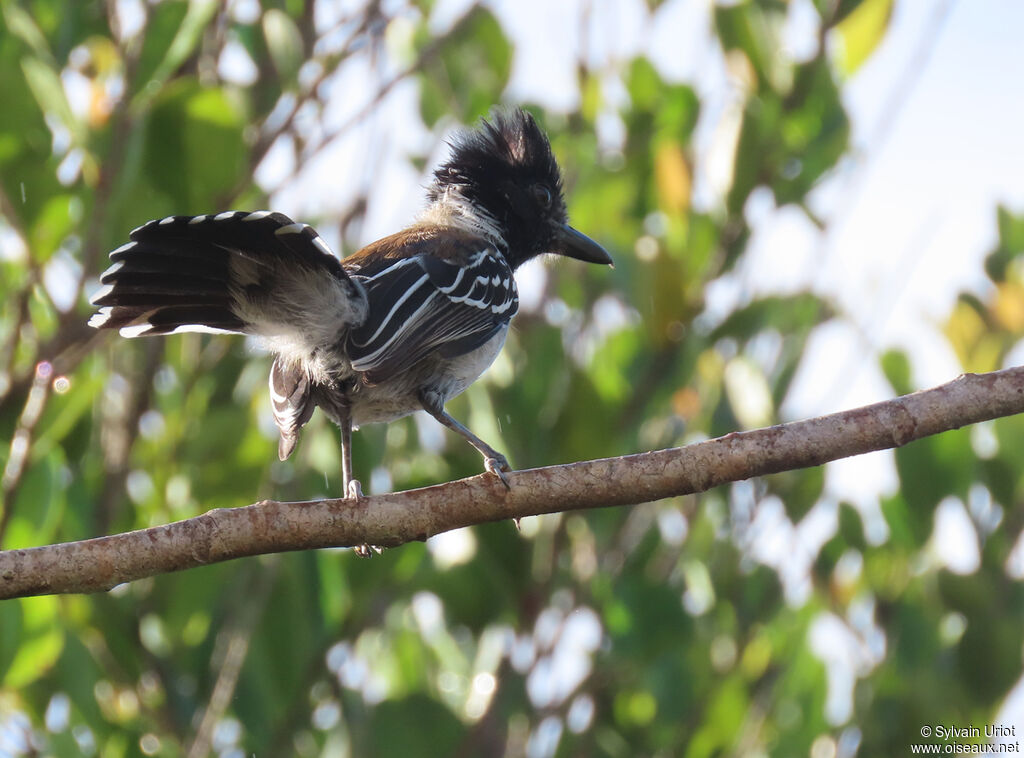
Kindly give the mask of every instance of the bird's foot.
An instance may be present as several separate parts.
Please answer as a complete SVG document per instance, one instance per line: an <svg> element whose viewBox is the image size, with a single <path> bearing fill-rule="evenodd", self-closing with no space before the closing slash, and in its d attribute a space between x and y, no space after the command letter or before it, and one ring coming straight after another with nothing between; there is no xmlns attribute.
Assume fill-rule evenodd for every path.
<svg viewBox="0 0 1024 758"><path fill-rule="evenodd" d="M353 479L348 482L347 490L344 497L347 499L360 500L365 498L360 481Z"/></svg>
<svg viewBox="0 0 1024 758"><path fill-rule="evenodd" d="M499 478L506 488L510 490L511 488L506 472L513 471L507 460L502 454L496 454L485 458L485 469Z"/></svg>
<svg viewBox="0 0 1024 758"><path fill-rule="evenodd" d="M360 482L354 478L348 481L344 500L352 500L357 502L365 498ZM356 555L363 558L370 558L374 553L381 554L383 549L380 547L364 543L353 547L353 549Z"/></svg>

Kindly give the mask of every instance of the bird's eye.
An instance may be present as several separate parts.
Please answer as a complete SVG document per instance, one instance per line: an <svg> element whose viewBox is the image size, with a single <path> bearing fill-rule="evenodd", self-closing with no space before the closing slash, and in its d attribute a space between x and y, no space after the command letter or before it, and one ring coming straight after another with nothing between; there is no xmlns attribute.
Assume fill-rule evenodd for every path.
<svg viewBox="0 0 1024 758"><path fill-rule="evenodd" d="M546 208L550 206L552 199L551 191L545 186L541 184L535 184L532 189L534 195L537 201L542 207Z"/></svg>

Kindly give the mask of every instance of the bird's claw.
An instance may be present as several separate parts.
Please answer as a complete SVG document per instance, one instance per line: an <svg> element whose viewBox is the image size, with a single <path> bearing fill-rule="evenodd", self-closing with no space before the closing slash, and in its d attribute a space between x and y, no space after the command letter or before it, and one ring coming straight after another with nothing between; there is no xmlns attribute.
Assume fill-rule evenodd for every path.
<svg viewBox="0 0 1024 758"><path fill-rule="evenodd" d="M485 458L485 469L498 477L507 489L511 489L510 483L505 473L512 470L507 460L504 456L499 455L492 457Z"/></svg>
<svg viewBox="0 0 1024 758"><path fill-rule="evenodd" d="M347 490L345 494L345 499L361 500L365 497L360 482L355 479L351 479L348 484Z"/></svg>
<svg viewBox="0 0 1024 758"><path fill-rule="evenodd" d="M365 496L362 490L361 483L356 479L351 479L348 483L345 494L345 499L357 501L362 500ZM382 548L365 543L354 546L353 549L356 555L362 558L370 558L374 553L381 554Z"/></svg>

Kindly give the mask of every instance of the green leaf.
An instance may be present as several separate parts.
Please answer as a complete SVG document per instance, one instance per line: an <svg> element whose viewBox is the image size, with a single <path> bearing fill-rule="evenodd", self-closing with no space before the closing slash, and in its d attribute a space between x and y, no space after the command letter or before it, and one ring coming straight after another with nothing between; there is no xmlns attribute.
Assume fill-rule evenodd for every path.
<svg viewBox="0 0 1024 758"><path fill-rule="evenodd" d="M912 513L908 507L906 500L899 494L893 496L881 498L880 507L890 531L890 539L894 545L904 549L911 549L918 548L923 545L931 533L932 521L927 515Z"/></svg>
<svg viewBox="0 0 1024 758"><path fill-rule="evenodd" d="M26 82L36 99L40 109L45 114L53 115L74 134L81 136L78 122L74 117L67 99L58 72L51 66L44 62L40 58L28 56L22 59L22 69Z"/></svg>
<svg viewBox="0 0 1024 758"><path fill-rule="evenodd" d="M830 21L834 25L842 21L857 9L865 0L827 0L815 0L815 3L820 13L824 16L825 20Z"/></svg>
<svg viewBox="0 0 1024 758"><path fill-rule="evenodd" d="M1005 281L1007 277L1007 270L1010 263L1024 254L1024 214L1014 214L1004 206L1000 205L997 209L997 225L999 237L997 247L985 258L985 270L989 277L997 283Z"/></svg>
<svg viewBox="0 0 1024 758"><path fill-rule="evenodd" d="M511 70L512 48L497 20L492 13L480 6L475 7L459 22L435 58L430 58L421 71L421 113L427 126L433 126L443 114L453 115L463 123L470 123L487 114L506 84ZM432 44L433 40L426 39L422 44Z"/></svg>
<svg viewBox="0 0 1024 758"><path fill-rule="evenodd" d="M454 755L463 734L463 726L450 710L433 699L422 694L415 694L403 699L386 701L373 708L367 732L370 742L363 750L355 749L354 754L374 755L380 758L404 758L411 755L423 754L425 748L431 755Z"/></svg>
<svg viewBox="0 0 1024 758"><path fill-rule="evenodd" d="M220 4L215 0L190 0L182 15L183 4L175 2L161 4L157 9L156 17L162 33L145 35L147 42L152 41L153 45L145 57L152 66L150 71L142 70L137 80L142 86L133 103L138 108L159 93L163 85L194 52L201 41L204 32L216 13ZM169 44L165 43L168 35L173 29L174 33Z"/></svg>
<svg viewBox="0 0 1024 758"><path fill-rule="evenodd" d="M66 472L62 471L64 464L63 451L56 449L40 461L30 465L22 480L15 499L11 505L13 513L3 546L8 549L27 548L46 544L51 541L59 525L66 502Z"/></svg>
<svg viewBox="0 0 1024 758"><path fill-rule="evenodd" d="M296 76L305 56L301 33L292 18L286 13L275 8L270 8L263 14L263 30L269 52L275 68L282 82L291 82Z"/></svg>
<svg viewBox="0 0 1024 758"><path fill-rule="evenodd" d="M969 489L975 478L975 459L970 442L969 429L960 429L929 437L911 443L895 451L896 464L901 484L901 493L906 502L910 518L916 523L915 533L920 540L921 534L930 533L933 510L942 499L951 495L966 500Z"/></svg>
<svg viewBox="0 0 1024 758"><path fill-rule="evenodd" d="M845 502L839 504L839 521L838 532L846 546L852 547L863 552L867 547L862 516L856 508Z"/></svg>
<svg viewBox="0 0 1024 758"><path fill-rule="evenodd" d="M893 0L864 0L834 28L839 35L842 43L838 57L839 68L843 75L849 79L870 56L880 43L886 32L891 19L894 5Z"/></svg>
<svg viewBox="0 0 1024 758"><path fill-rule="evenodd" d="M43 204L31 227L29 239L32 257L38 263L43 263L48 260L72 231L76 228L81 216L81 203L76 195L70 194L51 195Z"/></svg>
<svg viewBox="0 0 1024 758"><path fill-rule="evenodd" d="M881 356L880 365L890 385L898 395L910 394L914 390L911 381L911 366L908 357L905 352L897 350L888 350Z"/></svg>
<svg viewBox="0 0 1024 758"><path fill-rule="evenodd" d="M187 2L180 0L166 0L149 9L146 33L142 40L142 46L133 83L136 90L133 97L148 99L155 95L164 83L155 79L156 73L163 62L188 10Z"/></svg>
<svg viewBox="0 0 1024 758"><path fill-rule="evenodd" d="M147 172L157 187L169 196L178 213L198 213L211 211L215 204L222 201L222 196L239 182L247 165L248 149L243 139L244 116L235 101L220 88L202 88L191 78L179 80L167 87L154 104L149 126L145 156Z"/></svg>
<svg viewBox="0 0 1024 758"><path fill-rule="evenodd" d="M712 341L727 337L734 337L745 341L769 329L773 329L783 334L790 334L797 331L805 331L832 315L832 310L827 303L817 296L809 293L801 293L790 296L768 296L753 301L730 314L714 331L711 336Z"/></svg>
<svg viewBox="0 0 1024 758"><path fill-rule="evenodd" d="M760 3L745 2L728 5L717 4L714 8L714 21L722 47L727 51L743 51L757 75L761 88L773 80L777 58L776 52L778 40L773 28L773 11L765 10Z"/></svg>
<svg viewBox="0 0 1024 758"><path fill-rule="evenodd" d="M15 638L6 642L1 649L15 649L14 654L2 679L3 686L18 691L45 675L58 659L64 643L64 634L59 614L58 598L51 596L42 596L13 601L9 600L3 602L18 604L21 613L20 626L5 621L0 629L0 633L5 635L14 630L18 631Z"/></svg>
<svg viewBox="0 0 1024 758"><path fill-rule="evenodd" d="M53 58L50 48L45 36L36 23L31 14L26 11L18 4L14 2L3 2L0 6L6 28L12 34L20 39L32 49L36 55L52 62Z"/></svg>

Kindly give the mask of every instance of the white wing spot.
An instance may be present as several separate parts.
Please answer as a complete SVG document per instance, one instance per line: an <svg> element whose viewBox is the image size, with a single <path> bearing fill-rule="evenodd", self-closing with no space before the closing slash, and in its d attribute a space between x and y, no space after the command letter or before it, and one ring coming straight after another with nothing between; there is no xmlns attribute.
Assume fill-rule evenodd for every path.
<svg viewBox="0 0 1024 758"><path fill-rule="evenodd" d="M230 219L235 217L236 213L235 211L228 211L217 214L214 218L215 221L222 221Z"/></svg>
<svg viewBox="0 0 1024 758"><path fill-rule="evenodd" d="M186 332L192 332L212 334L238 334L238 332L226 329L219 328L198 324L187 324L175 327L169 334L176 334Z"/></svg>
<svg viewBox="0 0 1024 758"><path fill-rule="evenodd" d="M107 296L113 292L114 286L111 284L106 284L94 293L90 299L90 303L95 304L99 300Z"/></svg>
<svg viewBox="0 0 1024 758"><path fill-rule="evenodd" d="M91 316L88 322L88 326L98 329L101 328L109 321L112 314L112 307L101 307L99 311Z"/></svg>
<svg viewBox="0 0 1024 758"><path fill-rule="evenodd" d="M123 327L118 331L122 337L131 338L142 336L151 331L153 327L148 322L147 323L132 325Z"/></svg>
<svg viewBox="0 0 1024 758"><path fill-rule="evenodd" d="M181 325L168 332L158 331L154 325L148 322L131 325L123 327L119 330L120 336L128 338L132 338L149 335L154 333L161 334L176 334L186 332L194 332L214 334L233 334L237 333L228 330L196 324L191 324Z"/></svg>
<svg viewBox="0 0 1024 758"><path fill-rule="evenodd" d="M323 239L319 236L314 237L312 241L315 246L323 252L331 257L335 257L333 252Z"/></svg>
<svg viewBox="0 0 1024 758"><path fill-rule="evenodd" d="M206 221L211 217L208 215L198 215L189 220L189 225L193 225L201 223Z"/></svg>
<svg viewBox="0 0 1024 758"><path fill-rule="evenodd" d="M262 218L265 218L270 215L274 211L254 211L241 220L243 221L258 221Z"/></svg>
<svg viewBox="0 0 1024 758"><path fill-rule="evenodd" d="M296 234L302 233L309 225L302 223L294 223L275 230L275 235Z"/></svg>
<svg viewBox="0 0 1024 758"><path fill-rule="evenodd" d="M138 243L134 241L131 241L119 247L110 253L110 255L118 254L126 251L136 246Z"/></svg>
<svg viewBox="0 0 1024 758"><path fill-rule="evenodd" d="M176 220L174 216L169 216L164 218L159 221L159 225L167 225L172 223Z"/></svg>
<svg viewBox="0 0 1024 758"><path fill-rule="evenodd" d="M114 274L120 270L125 265L123 260L118 260L120 261L116 261L110 266L101 274L101 279L106 277Z"/></svg>

